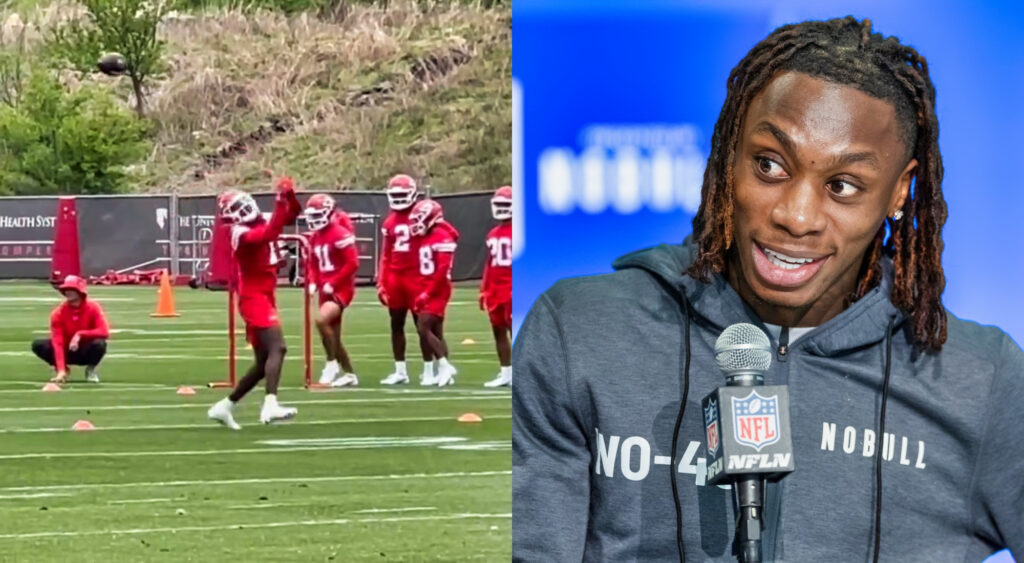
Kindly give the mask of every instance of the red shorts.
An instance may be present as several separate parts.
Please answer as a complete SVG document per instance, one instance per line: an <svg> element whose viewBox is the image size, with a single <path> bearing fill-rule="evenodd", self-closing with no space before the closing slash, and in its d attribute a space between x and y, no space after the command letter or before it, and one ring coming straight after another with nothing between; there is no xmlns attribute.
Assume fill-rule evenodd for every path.
<svg viewBox="0 0 1024 563"><path fill-rule="evenodd" d="M251 295L238 295L238 310L246 325L246 334L249 343L255 345L257 331L280 325L274 294L269 294L260 293Z"/></svg>
<svg viewBox="0 0 1024 563"><path fill-rule="evenodd" d="M384 289L387 295L388 303L389 310L413 310L415 299L422 292L419 276L414 272L409 272L389 273L385 279Z"/></svg>
<svg viewBox="0 0 1024 563"><path fill-rule="evenodd" d="M450 300L451 294L450 286L440 294L427 301L423 306L413 309L413 312L418 315L423 314L427 314L442 318L445 317L446 308Z"/></svg>
<svg viewBox="0 0 1024 563"><path fill-rule="evenodd" d="M507 301L502 303L489 307L488 314L491 323L493 327L506 328L510 328L512 325L512 301Z"/></svg>
<svg viewBox="0 0 1024 563"><path fill-rule="evenodd" d="M355 290L354 285L346 285L340 288L334 288L333 294L325 294L322 290L318 292L319 298L319 305L322 306L327 303L331 302L336 303L343 309L348 307L353 302Z"/></svg>

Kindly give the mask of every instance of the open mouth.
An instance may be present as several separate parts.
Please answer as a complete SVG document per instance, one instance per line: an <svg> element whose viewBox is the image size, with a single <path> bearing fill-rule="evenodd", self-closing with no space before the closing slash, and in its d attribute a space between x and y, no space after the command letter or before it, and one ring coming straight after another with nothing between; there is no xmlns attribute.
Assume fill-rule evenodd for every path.
<svg viewBox="0 0 1024 563"><path fill-rule="evenodd" d="M760 277L770 285L789 288L799 286L810 280L820 269L829 256L809 256L805 253L796 256L779 251L770 249L756 242L753 246L753 250L755 269Z"/></svg>

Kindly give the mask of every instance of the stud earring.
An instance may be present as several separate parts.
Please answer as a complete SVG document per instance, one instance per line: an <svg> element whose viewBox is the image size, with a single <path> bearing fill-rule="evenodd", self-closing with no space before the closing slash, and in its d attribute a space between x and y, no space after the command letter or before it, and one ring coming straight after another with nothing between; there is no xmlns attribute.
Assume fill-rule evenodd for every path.
<svg viewBox="0 0 1024 563"><path fill-rule="evenodd" d="M891 218L895 221L898 221L902 219L903 215L903 211L901 210L896 210Z"/></svg>

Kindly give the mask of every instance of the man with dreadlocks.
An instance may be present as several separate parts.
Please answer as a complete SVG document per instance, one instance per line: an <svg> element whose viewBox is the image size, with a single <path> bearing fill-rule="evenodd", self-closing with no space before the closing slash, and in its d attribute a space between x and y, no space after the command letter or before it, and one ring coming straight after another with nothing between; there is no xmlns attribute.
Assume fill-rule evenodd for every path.
<svg viewBox="0 0 1024 563"><path fill-rule="evenodd" d="M925 58L896 38L873 32L870 21L847 18L782 26L756 45L731 72L705 172L701 204L690 237L680 246L662 246L620 257L613 274L560 281L535 303L516 341L513 436L514 559L518 561L735 561L733 491L707 485L701 398L724 382L714 358L714 341L730 324L753 323L769 333L775 353L764 383L790 386L794 473L765 487L763 561L978 561L1005 546L1024 559L1024 443L1018 432L1024 398L1024 353L1003 331L958 319L943 308L942 229L946 217L934 89Z"/></svg>

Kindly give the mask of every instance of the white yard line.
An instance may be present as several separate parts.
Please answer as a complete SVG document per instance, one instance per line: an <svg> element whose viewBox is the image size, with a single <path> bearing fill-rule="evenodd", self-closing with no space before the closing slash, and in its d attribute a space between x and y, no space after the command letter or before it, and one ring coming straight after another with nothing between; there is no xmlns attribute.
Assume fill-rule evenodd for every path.
<svg viewBox="0 0 1024 563"><path fill-rule="evenodd" d="M43 498L48 497L59 497L74 496L69 493L31 493L29 494L0 495L0 500L19 499Z"/></svg>
<svg viewBox="0 0 1024 563"><path fill-rule="evenodd" d="M99 384L88 383L81 380L73 380L63 391L81 392L85 391L92 392L103 391L107 393L122 392L149 392L163 390L175 390L182 385L195 387L199 391L205 391L205 383L184 383L177 385L137 383L117 383L103 382ZM373 387L355 387L338 390L337 393L363 393L370 392L388 394L427 394L434 393L438 391L429 387L421 387L414 384L408 385ZM39 393L39 389L45 382L41 380L0 380L0 386L5 384L31 386L33 389L0 389L0 394L8 394ZM510 396L510 392L506 389L482 389L459 389L460 393L485 396L490 395ZM291 391L307 389L302 386L280 386L279 390Z"/></svg>
<svg viewBox="0 0 1024 563"><path fill-rule="evenodd" d="M108 452L97 451L85 452L44 452L0 455L0 460L41 459L115 458L218 456L232 454L265 454L285 452L303 452L360 449L409 448L433 447L467 441L468 438L456 436L429 437L377 438L371 441L361 442L356 441L344 443L324 443L307 446L302 445L270 447L226 449L130 451Z"/></svg>
<svg viewBox="0 0 1024 563"><path fill-rule="evenodd" d="M202 349L196 350L199 355L195 353L165 354L166 348L158 350L154 349L152 352L145 350L139 350L131 352L115 352L107 353L104 357L105 362L124 359L148 361L159 360L217 361L219 362L230 359L228 355L202 354ZM467 356L485 356L489 358L493 358L494 353L489 351L461 351L451 362L456 365L463 363L481 363L485 360L465 359L458 359ZM391 360L393 355L385 353L356 354L355 358L365 360ZM35 358L34 353L22 351L0 351L0 357L12 357ZM251 358L251 352L244 350L235 357L242 363L248 362ZM285 358L285 362L299 362L304 361L304 357L290 355ZM497 359L488 359L486 362L493 363L497 367Z"/></svg>
<svg viewBox="0 0 1024 563"><path fill-rule="evenodd" d="M306 477L274 477L236 479L163 481L95 483L2 487L0 491L39 491L117 488L148 488L198 486L291 483L338 482L357 481L416 480L426 479L487 477L511 475L511 470L500 470L496 471L420 473L377 475L314 476Z"/></svg>
<svg viewBox="0 0 1024 563"><path fill-rule="evenodd" d="M108 501L107 504L141 504L150 503L169 502L174 499L168 498L149 498L147 499L137 499L115 500Z"/></svg>
<svg viewBox="0 0 1024 563"><path fill-rule="evenodd" d="M478 396L438 390L437 396L431 397L348 399L336 399L290 400L286 401L286 406L295 405L328 404L368 404L414 402L454 401L471 399L480 400L508 400L510 395L494 396ZM77 406L0 407L0 412L48 412L71 411L108 411L131 410L204 408L209 408L210 404L202 403L177 403L173 404L106 405L92 406L85 405Z"/></svg>
<svg viewBox="0 0 1024 563"><path fill-rule="evenodd" d="M319 425L379 423L412 422L431 422L456 420L451 415L442 417L413 417L391 418L354 418L306 421L298 420L288 422L288 426ZM222 426L211 421L203 424L140 425L122 426L97 426L93 431L125 431L148 430L197 429L204 429L222 431ZM60 432L73 432L69 427L42 427L38 428L22 428L0 429L0 434L39 433ZM512 415L487 415L484 419L511 419Z"/></svg>
<svg viewBox="0 0 1024 563"><path fill-rule="evenodd" d="M196 532L230 530L244 530L304 526L402 522L477 519L510 519L512 515L508 513L463 513L459 514L378 518L376 517L347 519L310 520L258 523L241 523L207 526L192 526L111 530L21 533L0 535L0 539L20 539L54 537L70 537L108 535L112 536L163 533Z"/></svg>
<svg viewBox="0 0 1024 563"><path fill-rule="evenodd" d="M436 507L406 507L402 508L380 508L368 509L353 511L357 514L366 513L385 513L402 512L425 511L429 511L436 510Z"/></svg>

